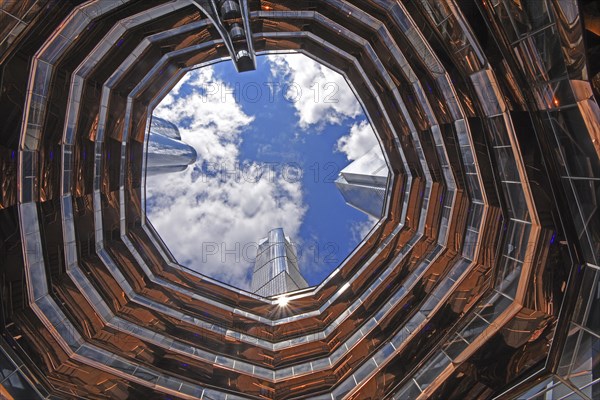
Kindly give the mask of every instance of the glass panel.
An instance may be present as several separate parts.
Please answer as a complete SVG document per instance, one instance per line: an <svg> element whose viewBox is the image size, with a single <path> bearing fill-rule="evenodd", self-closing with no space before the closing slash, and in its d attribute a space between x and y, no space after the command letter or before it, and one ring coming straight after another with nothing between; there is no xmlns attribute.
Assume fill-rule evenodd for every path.
<svg viewBox="0 0 600 400"><path fill-rule="evenodd" d="M587 229L589 243L592 248L592 257L598 263L600 256L600 180L573 179L571 182L577 194L579 209L582 218Z"/></svg>
<svg viewBox="0 0 600 400"><path fill-rule="evenodd" d="M448 356L454 359L469 345L463 338L458 335L454 335L447 343L444 348L444 350Z"/></svg>
<svg viewBox="0 0 600 400"><path fill-rule="evenodd" d="M362 381L371 373L377 369L377 364L371 359L373 358L369 359L355 372L354 377L358 383Z"/></svg>
<svg viewBox="0 0 600 400"><path fill-rule="evenodd" d="M160 386L165 387L172 390L179 391L179 389L181 385L181 381L175 378L162 375L158 378L157 385Z"/></svg>
<svg viewBox="0 0 600 400"><path fill-rule="evenodd" d="M420 370L415 376L415 380L423 391L450 363L451 360L442 352L440 352L424 366Z"/></svg>
<svg viewBox="0 0 600 400"><path fill-rule="evenodd" d="M583 389L584 394L585 394L591 399L596 399L600 398L600 379L598 379L591 385Z"/></svg>
<svg viewBox="0 0 600 400"><path fill-rule="evenodd" d="M580 329L575 325L571 324L560 361L557 372L560 376L564 377L568 374L572 364L573 356L577 342L579 338Z"/></svg>
<svg viewBox="0 0 600 400"><path fill-rule="evenodd" d="M417 398L421 393L421 392L415 382L412 380L399 390L394 396L394 400L412 400Z"/></svg>
<svg viewBox="0 0 600 400"><path fill-rule="evenodd" d="M595 287L591 294L589 301L590 301L590 304L586 319L584 322L584 326L596 333L600 335L600 272L596 272Z"/></svg>
<svg viewBox="0 0 600 400"><path fill-rule="evenodd" d="M505 181L514 181L519 182L520 180L519 174L513 153L512 148L508 147L503 147L499 148L495 148L495 153L497 160L499 172L502 180Z"/></svg>
<svg viewBox="0 0 600 400"><path fill-rule="evenodd" d="M135 371L134 376L135 376L144 380L148 382L156 382L159 376L148 369L140 367Z"/></svg>
<svg viewBox="0 0 600 400"><path fill-rule="evenodd" d="M353 389L356 385L353 376L349 376L351 377L345 379L338 387L334 389L333 393L333 397L337 399L342 398Z"/></svg>
<svg viewBox="0 0 600 400"><path fill-rule="evenodd" d="M481 199L483 198L480 186L479 187L479 182L477 178L477 175L473 174L468 174L466 175L469 191L473 199Z"/></svg>
<svg viewBox="0 0 600 400"><path fill-rule="evenodd" d="M379 365L383 365L382 364L394 351L394 349L390 342L388 343L380 349L375 355L373 358L375 362Z"/></svg>
<svg viewBox="0 0 600 400"><path fill-rule="evenodd" d="M312 368L315 371L319 370L324 369L330 366L329 358L322 358L311 362Z"/></svg>
<svg viewBox="0 0 600 400"><path fill-rule="evenodd" d="M573 108L549 113L552 124L560 146L560 150L563 155L563 159L566 161L570 176L581 177L596 177L600 176L600 166L597 160L597 156L590 138L588 130L583 120L578 108Z"/></svg>
<svg viewBox="0 0 600 400"><path fill-rule="evenodd" d="M567 397L563 397L559 400L587 400L587 398L581 397L578 393L574 392L573 393L569 395Z"/></svg>
<svg viewBox="0 0 600 400"><path fill-rule="evenodd" d="M503 113L505 109L505 105L501 99L501 94L494 76L489 70L485 69L471 75L470 77L474 88L486 116L494 116Z"/></svg>
<svg viewBox="0 0 600 400"><path fill-rule="evenodd" d="M598 302L600 293L598 293L599 288L597 284L598 276L599 272L595 269L587 266L584 270L581 286L577 296L577 300L573 315L572 321L582 325L586 325L584 322L587 315L591 317L593 313L591 309L588 315L587 310L590 306L591 301L591 307L595 309L595 315L599 313L598 305L593 303L593 301Z"/></svg>
<svg viewBox="0 0 600 400"><path fill-rule="evenodd" d="M463 259L456 264L448 275L448 278L456 282L465 271L470 264L471 263L467 260Z"/></svg>
<svg viewBox="0 0 600 400"><path fill-rule="evenodd" d="M503 194L505 199L509 214L512 218L517 219L523 221L529 221L529 212L521 183L510 183L502 182Z"/></svg>
<svg viewBox="0 0 600 400"><path fill-rule="evenodd" d="M471 343L488 327L488 323L480 317L475 316L471 322L461 331L461 336L465 338L465 340Z"/></svg>
<svg viewBox="0 0 600 400"><path fill-rule="evenodd" d="M12 373L13 373L16 368L11 360L7 357L6 356L3 351L0 351L0 381L2 381Z"/></svg>
<svg viewBox="0 0 600 400"><path fill-rule="evenodd" d="M29 383L21 374L22 373L17 372L12 374L11 376L2 382L2 385L11 396L15 399L39 399L41 398L37 392L33 389Z"/></svg>
<svg viewBox="0 0 600 400"><path fill-rule="evenodd" d="M573 360L573 364L569 375L569 379L573 384L579 388L586 386L596 379L600 378L600 338L587 332L582 330L581 337L577 353Z"/></svg>
<svg viewBox="0 0 600 400"><path fill-rule="evenodd" d="M512 298L514 298L518 284L519 278L522 268L522 263L514 259L502 256L500 261L499 270L496 282L496 289Z"/></svg>
<svg viewBox="0 0 600 400"><path fill-rule="evenodd" d="M539 78L543 80L548 81L566 77L566 68L564 60L560 41L555 27L551 26L537 33L530 39L526 41L528 45L531 43L536 47L531 51L536 51L537 59L541 61L541 69Z"/></svg>
<svg viewBox="0 0 600 400"><path fill-rule="evenodd" d="M554 384L553 380L550 378L543 382L530 389L526 392L522 394L519 398L527 399L538 398L538 394Z"/></svg>
<svg viewBox="0 0 600 400"><path fill-rule="evenodd" d="M570 395L573 391L567 386L561 383L561 384L555 386L546 392L545 395L544 400L550 399L554 400L555 399L561 399L565 396Z"/></svg>
<svg viewBox="0 0 600 400"><path fill-rule="evenodd" d="M506 128L507 124L504 115L501 115L487 119L490 129L489 129L492 145L493 146L510 146L510 141L508 137Z"/></svg>
<svg viewBox="0 0 600 400"><path fill-rule="evenodd" d="M477 311L480 316L490 323L492 323L502 312L508 308L512 301L506 297L498 293L497 293L488 301L480 303Z"/></svg>
<svg viewBox="0 0 600 400"><path fill-rule="evenodd" d="M188 383L183 382L179 392L189 395L193 397L198 398L213 399L213 395L217 399L220 393L209 389L205 390L198 386ZM203 396L204 393L204 398Z"/></svg>
<svg viewBox="0 0 600 400"><path fill-rule="evenodd" d="M523 223L512 220L510 220L508 226L508 231L506 239L506 243L503 250L503 253L510 257L517 259L521 261L525 261L524 258L527 248L529 235L531 228L530 224Z"/></svg>

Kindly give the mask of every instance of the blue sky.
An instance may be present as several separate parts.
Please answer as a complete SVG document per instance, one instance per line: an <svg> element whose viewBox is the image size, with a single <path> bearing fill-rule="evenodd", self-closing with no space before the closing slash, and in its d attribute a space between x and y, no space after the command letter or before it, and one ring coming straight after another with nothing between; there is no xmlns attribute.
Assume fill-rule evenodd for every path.
<svg viewBox="0 0 600 400"><path fill-rule="evenodd" d="M353 250L374 223L373 219L345 204L334 183L340 170L378 143L353 93L341 76L303 55L295 54L259 57L256 71L238 74L231 62L224 62L188 73L153 113L178 124L183 140L195 148L199 156L198 162L183 172L147 178L147 214L169 248L182 265L247 290L257 242L269 229L281 226L297 245L301 271L311 286L318 284Z"/></svg>

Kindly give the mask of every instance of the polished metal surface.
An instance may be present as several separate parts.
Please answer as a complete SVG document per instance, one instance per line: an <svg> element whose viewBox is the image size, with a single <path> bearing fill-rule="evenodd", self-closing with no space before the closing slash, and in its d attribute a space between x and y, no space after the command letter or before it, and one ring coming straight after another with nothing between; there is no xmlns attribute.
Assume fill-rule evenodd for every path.
<svg viewBox="0 0 600 400"><path fill-rule="evenodd" d="M0 258L2 314L0 398L274 398L372 399L571 398L595 399L600 396L599 316L600 246L600 112L589 80L592 73L582 33L582 12L577 1L349 0L233 0L95 0L84 2L0 2L0 90L3 122L0 126ZM222 284L178 265L145 215L145 171L152 172L153 127L152 110L187 71L217 62L234 62L239 72L255 68L257 54L300 52L341 73L349 82L378 136L389 174L382 216L360 246L320 285L289 294L286 304ZM155 126L162 141L181 143L171 129ZM192 159L192 153L181 150L171 165L179 167Z"/></svg>

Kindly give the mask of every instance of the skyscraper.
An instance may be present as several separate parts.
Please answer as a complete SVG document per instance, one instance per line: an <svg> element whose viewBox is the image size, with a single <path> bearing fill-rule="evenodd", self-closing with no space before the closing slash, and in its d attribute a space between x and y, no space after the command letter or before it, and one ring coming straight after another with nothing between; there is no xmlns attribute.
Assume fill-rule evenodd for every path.
<svg viewBox="0 0 600 400"><path fill-rule="evenodd" d="M148 146L146 150L147 163L145 172L149 175L155 175L186 170L187 166L195 162L197 157L196 151L190 146L182 141L179 130L175 124L153 115L148 136Z"/></svg>
<svg viewBox="0 0 600 400"><path fill-rule="evenodd" d="M346 203L378 219L381 218L384 204L388 177L388 170L386 162L382 155L379 146L375 146L366 153L342 169L335 183L338 189L344 198Z"/></svg>
<svg viewBox="0 0 600 400"><path fill-rule="evenodd" d="M598 77L600 66L589 56L599 50L600 38L585 27L590 3L585 0L410 0L193 0L99 0L81 1L21 0L0 3L0 172L0 327L0 391L3 397L84 399L290 399L596 399L600 398L599 306L600 264L600 111L591 77ZM380 140L390 171L387 212L369 235L324 282L289 299L288 306L217 282L178 265L145 216L144 185L145 145L153 109L189 69L232 59L239 72L254 68L255 55L299 51L342 73L353 87Z"/></svg>
<svg viewBox="0 0 600 400"><path fill-rule="evenodd" d="M308 284L300 272L295 248L289 237L286 237L282 228L277 228L270 231L267 236L258 242L258 249L252 276L251 287L252 292L264 297L268 297L301 289L307 288Z"/></svg>

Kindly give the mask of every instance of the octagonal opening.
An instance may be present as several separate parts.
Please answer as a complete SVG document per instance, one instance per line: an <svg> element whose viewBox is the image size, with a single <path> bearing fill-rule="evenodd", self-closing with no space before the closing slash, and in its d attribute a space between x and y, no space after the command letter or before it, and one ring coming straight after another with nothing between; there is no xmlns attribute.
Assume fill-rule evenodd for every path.
<svg viewBox="0 0 600 400"><path fill-rule="evenodd" d="M355 94L342 75L302 54L294 53L258 56L256 71L239 74L231 62L223 62L188 71L154 109L147 149L146 213L159 235L180 264L222 282L266 297L318 285L358 246L384 213L388 181L388 167L374 132Z"/></svg>

